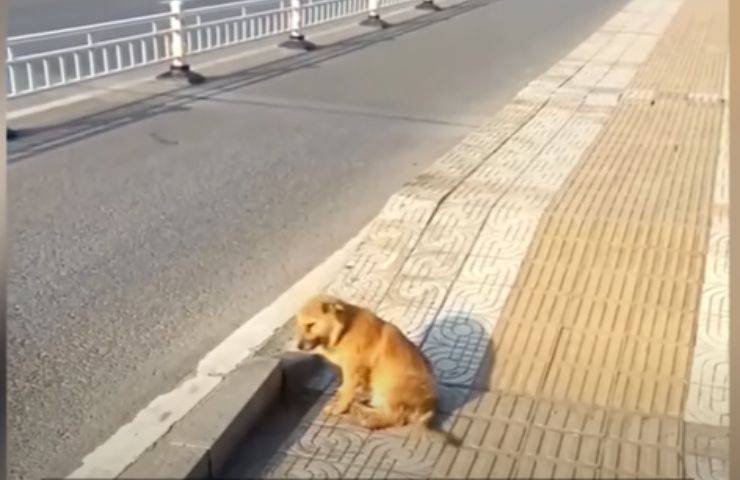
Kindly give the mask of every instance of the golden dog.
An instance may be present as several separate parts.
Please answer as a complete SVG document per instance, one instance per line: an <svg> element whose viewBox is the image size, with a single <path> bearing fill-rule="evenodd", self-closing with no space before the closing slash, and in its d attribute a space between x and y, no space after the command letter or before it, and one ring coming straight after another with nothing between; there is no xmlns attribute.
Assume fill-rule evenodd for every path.
<svg viewBox="0 0 740 480"><path fill-rule="evenodd" d="M444 432L435 432L430 425L438 403L438 397L435 378L430 364L418 347L408 340L397 327L384 321L366 309L346 303L334 297L323 295L313 298L304 305L297 315L298 337L298 349L303 350L314 350L340 369L342 382L334 398L325 409L326 413L339 415L350 412L356 421L370 429L415 425L444 436L446 441L459 444L458 440Z"/></svg>

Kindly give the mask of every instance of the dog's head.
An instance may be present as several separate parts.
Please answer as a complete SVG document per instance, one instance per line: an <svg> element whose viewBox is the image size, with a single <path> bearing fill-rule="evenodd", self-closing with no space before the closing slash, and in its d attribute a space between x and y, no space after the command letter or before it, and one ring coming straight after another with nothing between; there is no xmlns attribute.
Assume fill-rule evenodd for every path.
<svg viewBox="0 0 740 480"><path fill-rule="evenodd" d="M298 313L296 319L298 330L298 349L303 350L311 350L319 346L332 347L337 344L345 329L347 305L339 299L323 295L315 297L307 302Z"/></svg>

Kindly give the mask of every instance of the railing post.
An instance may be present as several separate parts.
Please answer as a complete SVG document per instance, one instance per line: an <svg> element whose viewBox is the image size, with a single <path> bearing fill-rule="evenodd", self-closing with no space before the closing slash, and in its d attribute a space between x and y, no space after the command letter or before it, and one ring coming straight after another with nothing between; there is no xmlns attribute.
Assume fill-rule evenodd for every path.
<svg viewBox="0 0 740 480"><path fill-rule="evenodd" d="M281 47L295 49L307 50L312 50L316 48L314 44L306 40L302 32L302 17L303 11L301 0L290 0L289 22L290 30L290 35L288 40L280 44Z"/></svg>
<svg viewBox="0 0 740 480"><path fill-rule="evenodd" d="M440 11L443 9L434 3L434 0L422 0L422 2L418 4L417 4L415 8L421 10Z"/></svg>
<svg viewBox="0 0 740 480"><path fill-rule="evenodd" d="M170 10L170 30L168 34L170 41L170 53L172 58L168 71L158 76L161 79L172 79L181 78L185 79L192 84L202 83L206 78L192 71L187 63L185 43L183 42L184 34L183 9L182 11L183 0L167 0Z"/></svg>
<svg viewBox="0 0 740 480"><path fill-rule="evenodd" d="M171 50L172 58L170 68L177 70L186 70L190 68L185 61L185 53L183 43L183 38L182 29L183 25L182 16L182 0L170 0L169 3L171 16L170 17Z"/></svg>
<svg viewBox="0 0 740 480"><path fill-rule="evenodd" d="M369 10L368 17L360 22L360 25L374 27L387 28L389 24L381 19L379 10L380 6L380 0L369 0Z"/></svg>

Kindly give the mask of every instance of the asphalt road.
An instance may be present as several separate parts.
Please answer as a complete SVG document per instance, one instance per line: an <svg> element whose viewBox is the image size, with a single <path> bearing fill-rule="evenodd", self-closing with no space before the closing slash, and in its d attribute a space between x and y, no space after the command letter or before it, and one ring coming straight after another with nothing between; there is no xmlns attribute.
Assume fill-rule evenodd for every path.
<svg viewBox="0 0 740 480"><path fill-rule="evenodd" d="M10 143L8 176L10 241L8 299L9 462L12 479L67 475L77 467L81 458L103 441L158 394L173 388L206 352L360 230L379 209L389 195L462 138L476 124L492 114L529 81L559 59L618 9L625 0L505 0L471 2L350 42L320 49L300 63L288 60L269 65L260 74L249 72L210 82L196 91L191 89L45 129ZM89 4L123 5L129 2L89 0Z"/></svg>

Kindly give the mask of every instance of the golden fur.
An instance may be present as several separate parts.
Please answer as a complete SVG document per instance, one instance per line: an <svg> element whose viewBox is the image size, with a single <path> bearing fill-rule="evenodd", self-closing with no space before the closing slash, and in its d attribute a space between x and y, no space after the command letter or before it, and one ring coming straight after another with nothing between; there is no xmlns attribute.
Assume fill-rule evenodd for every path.
<svg viewBox="0 0 740 480"><path fill-rule="evenodd" d="M298 329L298 348L302 350L314 350L340 369L342 382L334 398L325 409L327 413L340 415L350 412L357 422L370 429L416 425L429 429L438 401L436 383L431 365L417 346L407 339L397 327L384 321L368 310L327 295L320 295L308 301L298 313L296 321ZM455 443L446 433L446 439Z"/></svg>

